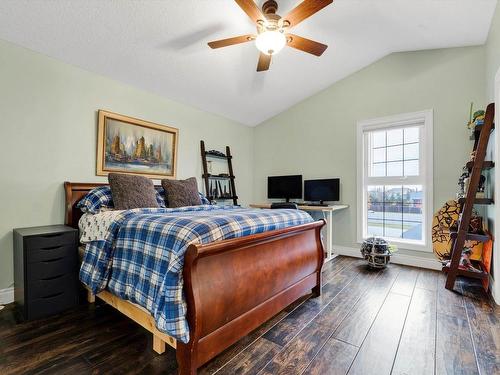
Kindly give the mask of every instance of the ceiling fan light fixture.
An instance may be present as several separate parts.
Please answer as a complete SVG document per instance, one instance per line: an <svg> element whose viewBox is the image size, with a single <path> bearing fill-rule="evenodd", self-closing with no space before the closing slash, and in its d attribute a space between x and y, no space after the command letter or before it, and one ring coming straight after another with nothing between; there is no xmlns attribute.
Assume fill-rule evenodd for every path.
<svg viewBox="0 0 500 375"><path fill-rule="evenodd" d="M258 35L256 39L256 47L263 53L267 55L274 55L281 51L287 42L285 35L281 31L275 30L268 30Z"/></svg>

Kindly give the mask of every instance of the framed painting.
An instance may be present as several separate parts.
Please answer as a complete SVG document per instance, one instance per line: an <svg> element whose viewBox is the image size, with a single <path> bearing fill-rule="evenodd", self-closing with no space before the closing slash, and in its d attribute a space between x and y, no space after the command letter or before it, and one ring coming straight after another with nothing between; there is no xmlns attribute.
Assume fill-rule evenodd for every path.
<svg viewBox="0 0 500 375"><path fill-rule="evenodd" d="M105 176L112 172L142 175L153 179L176 178L176 171L178 136L178 129L102 110L98 111L97 164L97 176Z"/></svg>

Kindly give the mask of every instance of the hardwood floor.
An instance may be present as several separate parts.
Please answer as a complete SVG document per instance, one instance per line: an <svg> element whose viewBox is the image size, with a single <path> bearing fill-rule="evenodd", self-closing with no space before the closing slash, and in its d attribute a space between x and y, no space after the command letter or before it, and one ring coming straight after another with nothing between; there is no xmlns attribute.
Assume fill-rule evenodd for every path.
<svg viewBox="0 0 500 375"><path fill-rule="evenodd" d="M314 299L302 299L244 338L199 370L199 374L378 374L500 374L500 310L490 301L479 285L467 280L459 280L456 293L444 290L445 276L438 272L395 265L383 271L369 271L360 259L339 257L324 266L323 291L321 297ZM16 324L13 307L9 306L0 311L0 374L156 374L176 374L175 351L169 348L165 354L159 356L153 353L151 335L108 305L98 304L94 306L85 305L64 314L33 322Z"/></svg>

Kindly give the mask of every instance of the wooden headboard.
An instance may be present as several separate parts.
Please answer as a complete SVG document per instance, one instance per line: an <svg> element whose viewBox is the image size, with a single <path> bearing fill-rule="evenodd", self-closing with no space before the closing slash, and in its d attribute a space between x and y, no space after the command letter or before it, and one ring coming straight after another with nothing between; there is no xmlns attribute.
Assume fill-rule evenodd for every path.
<svg viewBox="0 0 500 375"><path fill-rule="evenodd" d="M109 185L106 183L82 183L64 182L65 194L66 199L65 206L65 224L74 228L78 229L78 224L79 220L83 214L80 209L76 207L76 205L80 199L81 199L91 190L97 187L102 186Z"/></svg>

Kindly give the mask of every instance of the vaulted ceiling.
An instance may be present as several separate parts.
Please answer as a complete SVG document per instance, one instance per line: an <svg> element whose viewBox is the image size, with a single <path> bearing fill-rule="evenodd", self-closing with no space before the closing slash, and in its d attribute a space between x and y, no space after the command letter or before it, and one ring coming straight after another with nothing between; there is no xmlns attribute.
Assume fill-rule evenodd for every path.
<svg viewBox="0 0 500 375"><path fill-rule="evenodd" d="M233 0L166 0L162 1L102 0L0 0L0 38L66 62L198 108L230 118L247 125L256 125L354 72L393 52L478 45L486 41L497 0L338 0L296 27L294 33L330 45L321 58L287 48L274 57L270 71L256 73L258 52L253 42L212 51L206 43L212 40L255 32L253 23ZM284 15L301 1L298 0L279 0L278 14Z"/></svg>

